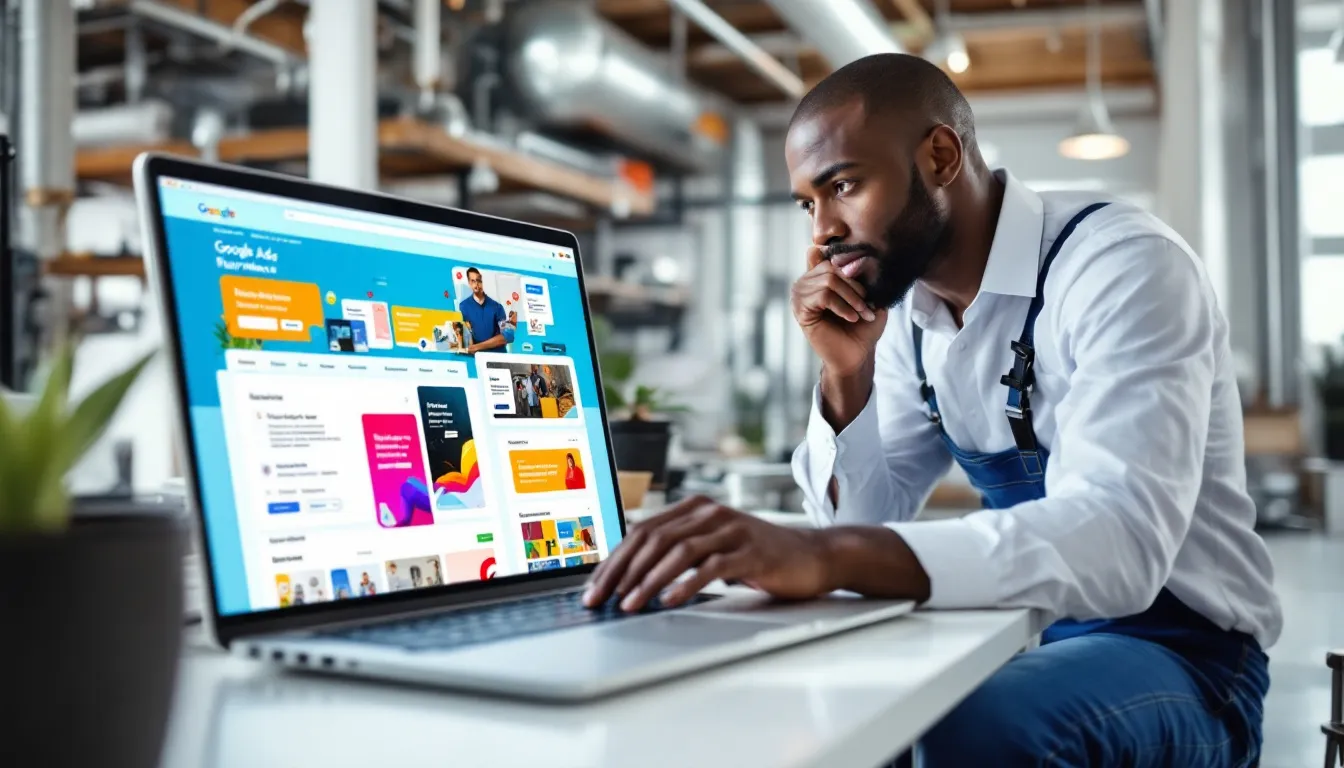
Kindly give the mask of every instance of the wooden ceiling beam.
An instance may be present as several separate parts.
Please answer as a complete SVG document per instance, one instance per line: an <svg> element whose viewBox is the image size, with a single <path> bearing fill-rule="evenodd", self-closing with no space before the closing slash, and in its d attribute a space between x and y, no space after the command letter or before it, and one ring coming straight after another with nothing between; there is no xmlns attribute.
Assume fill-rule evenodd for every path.
<svg viewBox="0 0 1344 768"><path fill-rule="evenodd" d="M303 7L282 7L257 19L248 28L248 34L279 46L298 56L306 56L306 43L303 33ZM201 3L196 0L158 0L166 4L194 14L202 12L205 18L226 26L232 26L239 16L252 4L251 0L211 0Z"/></svg>
<svg viewBox="0 0 1344 768"><path fill-rule="evenodd" d="M666 0L597 0L596 7L598 12L609 19L615 20L628 19L633 17L648 16L661 13L665 14L671 12Z"/></svg>
<svg viewBox="0 0 1344 768"><path fill-rule="evenodd" d="M1057 43L1061 49L1076 44L1082 45L1085 40L1085 29L1066 27L1046 30L1035 28L1025 29L992 28L981 30L968 30L962 34L969 48L989 46L1015 46L1048 51L1052 43ZM752 35L751 40L775 57L810 57L816 52L792 32L781 31ZM712 43L693 47L688 55L687 64L693 68L721 68L740 64L740 57L719 44ZM1108 55L1107 49L1114 40L1124 39L1139 40L1137 29L1120 26L1103 29L1103 54ZM902 36L902 43L915 50L920 49L919 41L910 36ZM1141 49L1126 45L1125 50L1133 49L1147 58Z"/></svg>

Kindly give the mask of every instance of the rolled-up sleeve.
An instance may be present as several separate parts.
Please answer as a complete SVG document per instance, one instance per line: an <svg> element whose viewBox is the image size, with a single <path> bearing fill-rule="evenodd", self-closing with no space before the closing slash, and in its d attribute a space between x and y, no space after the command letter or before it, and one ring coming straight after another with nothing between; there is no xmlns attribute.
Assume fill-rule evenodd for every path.
<svg viewBox="0 0 1344 768"><path fill-rule="evenodd" d="M877 349L873 394L860 414L837 435L822 413L820 386L815 389L805 442L794 452L793 469L809 518L818 526L837 524L876 524L913 518L933 486L947 471L952 460L938 433L937 427L927 419L914 369L908 319L902 319L902 313L895 313ZM831 501L829 489L833 478L838 486L838 506Z"/></svg>
<svg viewBox="0 0 1344 768"><path fill-rule="evenodd" d="M1056 409L1057 431L1046 475L1046 497L1002 510L984 510L956 520L891 524L916 554L932 581L931 607L959 608L1023 606L1080 619L1121 616L1144 611L1165 583L1190 525L1200 487L1217 361L1227 353L1226 331L1211 288L1195 258L1166 237L1148 236L1117 243L1089 259L1067 283L1055 286L1056 303L1045 306L1070 365L1069 388Z"/></svg>

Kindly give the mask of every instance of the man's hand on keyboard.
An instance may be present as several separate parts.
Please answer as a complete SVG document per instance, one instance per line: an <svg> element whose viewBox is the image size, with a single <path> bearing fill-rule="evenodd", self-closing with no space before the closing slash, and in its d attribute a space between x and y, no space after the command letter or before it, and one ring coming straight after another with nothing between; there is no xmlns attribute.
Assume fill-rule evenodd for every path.
<svg viewBox="0 0 1344 768"><path fill-rule="evenodd" d="M667 607L679 606L715 579L736 580L784 599L807 599L829 591L824 539L817 531L793 529L771 524L699 496L681 502L637 526L605 561L597 567L583 599L588 607L602 606L613 594L620 598L622 611L637 611L657 596ZM670 587L679 577L693 570L694 574Z"/></svg>

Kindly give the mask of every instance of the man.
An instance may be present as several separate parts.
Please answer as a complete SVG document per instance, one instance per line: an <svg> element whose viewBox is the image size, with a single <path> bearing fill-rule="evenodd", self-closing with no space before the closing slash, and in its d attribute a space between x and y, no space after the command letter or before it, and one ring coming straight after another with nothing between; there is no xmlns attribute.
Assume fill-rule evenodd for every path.
<svg viewBox="0 0 1344 768"><path fill-rule="evenodd" d="M941 71L915 57L883 54L853 62L823 81L800 103L787 134L786 157L795 197L812 222L813 246L793 291L793 312L824 366L805 442L795 454L795 473L819 530L783 529L702 499L686 501L640 525L596 572L585 599L593 606L616 594L628 611L661 594L667 603L680 604L713 579L737 580L784 598L809 598L841 587L871 596L911 598L931 608L1034 607L1050 621L1039 647L1016 656L920 740L924 765L1248 765L1258 758L1263 697L1269 684L1265 653L1282 628L1266 547L1253 531L1254 507L1245 486L1241 415L1224 318L1200 261L1171 229L1134 206L1073 194L1039 194L984 164L968 103ZM955 459L980 491L987 508L958 520L911 521L930 490Z"/></svg>
<svg viewBox="0 0 1344 768"><path fill-rule="evenodd" d="M482 274L478 268L470 267L466 272L472 295L459 302L459 311L471 328L473 342L465 350L469 354L496 349L504 346L507 342L501 331L501 325L506 319L506 314L503 306L485 293Z"/></svg>
<svg viewBox="0 0 1344 768"><path fill-rule="evenodd" d="M409 589L414 585L404 577L398 574L398 569L395 562L387 562L387 571L389 591L392 592Z"/></svg>
<svg viewBox="0 0 1344 768"><path fill-rule="evenodd" d="M515 381L515 407L517 415L522 416L530 416L531 411L527 388L526 388L522 379L519 379Z"/></svg>
<svg viewBox="0 0 1344 768"><path fill-rule="evenodd" d="M538 365L533 364L531 367L531 373L528 380L533 393L533 416L539 418L543 415L540 399L545 398L550 396L550 388L549 384L541 373Z"/></svg>

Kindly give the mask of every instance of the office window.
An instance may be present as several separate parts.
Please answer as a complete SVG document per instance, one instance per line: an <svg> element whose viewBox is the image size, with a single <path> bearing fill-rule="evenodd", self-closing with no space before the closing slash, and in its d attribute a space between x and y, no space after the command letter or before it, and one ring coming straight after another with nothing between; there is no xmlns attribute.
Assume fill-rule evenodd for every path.
<svg viewBox="0 0 1344 768"><path fill-rule="evenodd" d="M1335 62L1333 52L1327 48L1316 48L1299 52L1299 82L1298 86L1300 119L1305 126L1313 126L1344 124L1344 65Z"/></svg>
<svg viewBox="0 0 1344 768"><path fill-rule="evenodd" d="M1306 258L1302 264L1302 313L1303 335L1308 347L1324 344L1338 344L1344 334L1344 302L1340 301L1339 292L1340 286L1344 286L1344 255L1320 255Z"/></svg>
<svg viewBox="0 0 1344 768"><path fill-rule="evenodd" d="M1344 216L1340 215L1340 201L1344 199L1344 155L1320 155L1306 158L1302 161L1300 179L1300 202L1302 213L1302 223L1307 234L1314 237L1335 237L1344 236Z"/></svg>

